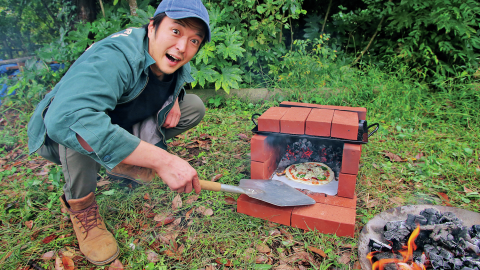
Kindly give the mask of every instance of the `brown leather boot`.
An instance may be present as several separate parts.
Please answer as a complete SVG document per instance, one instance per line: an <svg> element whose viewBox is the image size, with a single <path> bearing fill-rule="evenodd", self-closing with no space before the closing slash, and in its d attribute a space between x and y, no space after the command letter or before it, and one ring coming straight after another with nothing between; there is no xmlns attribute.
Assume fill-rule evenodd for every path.
<svg viewBox="0 0 480 270"><path fill-rule="evenodd" d="M65 195L59 198L63 206L68 212L74 228L81 252L84 254L87 260L96 265L104 265L110 263L118 257L119 253L119 249L116 241L112 234L107 230L104 222L99 213L98 206L96 202L94 193L92 192L85 197L78 199L73 199L66 202Z"/></svg>
<svg viewBox="0 0 480 270"><path fill-rule="evenodd" d="M109 177L116 180L123 180L127 179L135 182L141 184L145 184L147 185L152 182L156 175L154 169L146 168L138 166L125 164L120 163L110 171L106 172Z"/></svg>

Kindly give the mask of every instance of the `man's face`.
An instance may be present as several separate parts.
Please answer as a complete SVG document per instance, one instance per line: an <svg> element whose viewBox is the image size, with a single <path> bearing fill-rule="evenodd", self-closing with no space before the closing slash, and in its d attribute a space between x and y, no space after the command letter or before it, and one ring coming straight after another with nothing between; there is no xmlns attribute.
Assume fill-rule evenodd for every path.
<svg viewBox="0 0 480 270"><path fill-rule="evenodd" d="M149 53L156 62L155 64L150 66L153 72L162 80L164 74L172 74L182 66L190 61L199 49L204 37L204 33L200 30L202 27L191 27L180 21L172 19L167 16L162 20L156 32L152 20L148 27L149 46L148 51Z"/></svg>

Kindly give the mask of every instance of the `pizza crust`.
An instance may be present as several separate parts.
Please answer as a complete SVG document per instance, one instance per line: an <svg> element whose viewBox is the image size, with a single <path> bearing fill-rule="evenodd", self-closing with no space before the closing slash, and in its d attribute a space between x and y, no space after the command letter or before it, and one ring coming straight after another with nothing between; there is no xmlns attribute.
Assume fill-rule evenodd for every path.
<svg viewBox="0 0 480 270"><path fill-rule="evenodd" d="M308 162L304 163L299 163L291 165L285 169L287 178L293 181L309 185L324 185L330 183L334 178L334 173L331 168L323 163L315 162Z"/></svg>

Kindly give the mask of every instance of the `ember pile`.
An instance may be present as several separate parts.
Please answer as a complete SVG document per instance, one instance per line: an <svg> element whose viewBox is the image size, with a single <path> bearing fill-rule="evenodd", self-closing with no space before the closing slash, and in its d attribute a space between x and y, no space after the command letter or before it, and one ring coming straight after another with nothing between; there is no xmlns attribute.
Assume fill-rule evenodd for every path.
<svg viewBox="0 0 480 270"><path fill-rule="evenodd" d="M462 221L450 212L441 213L437 210L433 208L427 208L418 215L408 214L407 220L401 221L393 221L387 222L384 228L384 237L389 243L383 243L374 239L370 239L369 246L371 251L367 257L372 264L372 269L420 269L437 269L470 270L480 270L480 225L474 225L470 227L464 226Z"/></svg>
<svg viewBox="0 0 480 270"><path fill-rule="evenodd" d="M286 151L278 165L279 171L283 171L288 166L296 163L311 162L320 162L325 164L331 168L335 173L337 178L341 168L343 143L336 142L325 140L308 140L304 138L287 143Z"/></svg>

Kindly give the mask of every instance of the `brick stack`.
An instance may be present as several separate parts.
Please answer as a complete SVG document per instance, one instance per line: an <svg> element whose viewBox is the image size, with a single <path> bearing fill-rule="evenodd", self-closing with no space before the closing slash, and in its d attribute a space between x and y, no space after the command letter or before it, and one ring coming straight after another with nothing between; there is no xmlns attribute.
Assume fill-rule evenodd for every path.
<svg viewBox="0 0 480 270"><path fill-rule="evenodd" d="M242 195L237 200L237 212L245 214L274 222L307 230L315 229L323 233L336 234L340 236L353 236L354 232L356 205L355 189L361 150L361 144L344 143L341 171L338 177L338 192L336 196L314 193L311 197L316 200L316 205L293 207L279 207ZM258 118L258 132L269 132L337 138L357 141L359 120L366 120L366 108L334 106L289 102L282 102L280 106L292 106L290 107L272 107ZM267 136L257 134L252 137L251 144L251 179L269 179L276 168L284 147L268 144Z"/></svg>

